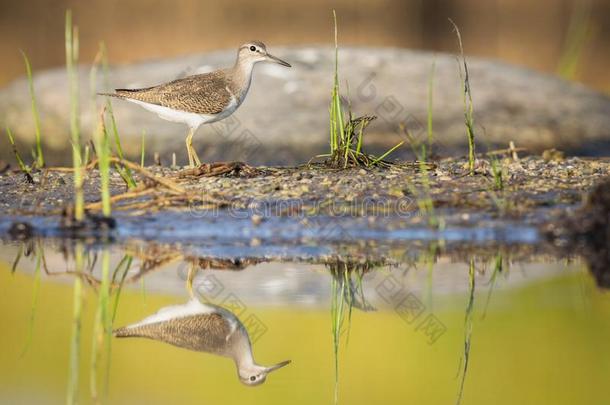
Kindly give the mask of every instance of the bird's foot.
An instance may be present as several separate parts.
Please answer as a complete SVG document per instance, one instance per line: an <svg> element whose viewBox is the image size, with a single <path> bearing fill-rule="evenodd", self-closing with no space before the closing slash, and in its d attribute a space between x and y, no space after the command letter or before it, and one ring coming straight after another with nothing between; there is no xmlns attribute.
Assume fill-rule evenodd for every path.
<svg viewBox="0 0 610 405"><path fill-rule="evenodd" d="M260 173L261 170L241 162L215 162L213 163L206 163L198 165L198 166L186 169L179 172L179 177L211 177L225 175L231 175L241 177L252 177Z"/></svg>

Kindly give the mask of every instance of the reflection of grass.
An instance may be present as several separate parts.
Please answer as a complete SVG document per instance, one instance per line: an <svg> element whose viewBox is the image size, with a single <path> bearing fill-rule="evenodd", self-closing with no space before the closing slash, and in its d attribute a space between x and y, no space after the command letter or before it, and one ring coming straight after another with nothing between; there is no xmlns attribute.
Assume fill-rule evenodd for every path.
<svg viewBox="0 0 610 405"><path fill-rule="evenodd" d="M345 303L344 296L346 285L345 280L346 274L339 279L333 277L331 284L331 319L335 367L335 394L334 392L335 404L338 400L339 362L339 348L340 338L345 316Z"/></svg>
<svg viewBox="0 0 610 405"><path fill-rule="evenodd" d="M496 282L497 276L503 272L503 255L500 253L498 253L494 261L494 267L489 283L490 287L489 288L483 313L481 319L484 319L486 316L492 293Z"/></svg>
<svg viewBox="0 0 610 405"><path fill-rule="evenodd" d="M74 404L78 402L79 372L81 337L82 315L82 303L83 299L82 282L80 277L74 277L73 292L73 308L72 333L70 347L70 356L67 401L68 404ZM77 242L75 249L75 271L78 273L82 272L84 267L84 249L82 243Z"/></svg>
<svg viewBox="0 0 610 405"><path fill-rule="evenodd" d="M471 257L469 265L469 298L465 313L464 328L464 351L462 361L461 377L458 395L456 403L459 405L462 399L465 381L468 369L471 346L472 324L472 318L474 306L475 280L475 268L474 259Z"/></svg>
<svg viewBox="0 0 610 405"><path fill-rule="evenodd" d="M38 305L38 298L40 286L41 270L42 259L43 250L42 246L39 242L36 252L36 256L34 276L33 284L32 301L31 310L29 320L28 331L26 336L26 340L22 351L21 356L24 356L27 352L31 344L33 332L34 323L36 314L36 310Z"/></svg>
<svg viewBox="0 0 610 405"><path fill-rule="evenodd" d="M108 365L109 359L112 326L111 328L110 303L110 253L107 248L102 251L101 269L102 273L101 278L101 284L99 290L98 300L93 335L91 358L91 373L90 386L92 398L97 400L97 372L101 356L100 347L104 346L106 350L107 360Z"/></svg>
<svg viewBox="0 0 610 405"><path fill-rule="evenodd" d="M339 376L339 350L341 337L343 332L347 332L346 337L346 344L349 340L349 334L351 323L352 311L354 307L359 308L364 311L368 311L372 309L365 300L362 281L364 274L374 266L374 263L354 263L338 261L327 265L332 276L331 285L331 329L333 340L334 361L335 369L335 386L334 399L336 404L338 400Z"/></svg>
<svg viewBox="0 0 610 405"><path fill-rule="evenodd" d="M426 288L427 294L427 309L432 312L433 310L433 279L434 265L440 250L439 242L434 241L430 245L428 249L424 252L423 257L423 261L427 268L427 284Z"/></svg>
<svg viewBox="0 0 610 405"><path fill-rule="evenodd" d="M606 328L610 302L595 286L593 278L587 277L587 287L592 291L591 312L585 312L572 305L564 305L561 310L545 311L549 296L561 297L564 302L572 304L582 279L571 264L553 262L559 276L500 291L502 276L498 277L493 297L512 304L496 317L491 311L477 336L477 344L469 369L469 383L462 404L490 404L490 388L498 404L509 405L537 402L542 397L554 404L602 404L607 402L604 391L590 389L592 385L603 386L608 363L592 360L592 342L602 349L599 356L608 354L604 344L610 337L610 329ZM458 300L452 297L434 312L448 327L446 334L431 347L419 332L415 332L392 312L384 311L363 318L355 311L349 349L341 352L342 380L340 404L376 403L399 404L455 404L458 384L439 384L439 380L450 381L456 370L456 344L461 345L464 313L453 309ZM198 354L163 344L136 340L112 345L113 355L110 394L104 404L125 403L136 392L141 403L189 403L202 396L202 387L186 376L197 376L199 381L212 382L205 392L207 403L243 403L263 389L269 404L286 402L284 392L268 387L278 387L279 379L269 380L254 392L238 386L226 358ZM33 343L26 357L15 363L23 343L24 327L4 328L0 353L0 376L6 384L32 381L32 370L37 370L35 385L14 397L14 403L26 403L39 388L56 386L66 376L67 354L58 344L67 349L71 311L71 283L57 282L43 275ZM281 376L284 383L289 378L293 392L308 392L307 403L326 404L332 401L334 371L328 350L310 345L294 345L306 336L317 339L329 338L329 309L313 308L300 314L292 304L274 308L256 308L256 315L265 321L270 331L258 342L259 356L273 360L270 349L279 357L288 352L298 366ZM0 305L0 319L28 319L31 301L22 297L23 291L31 291L31 274L10 274L10 263L0 263L0 285L5 286L2 299L8 305ZM142 317L138 289L123 288L117 322L124 323ZM156 308L174 304L175 298L163 293L149 295L149 306ZM65 403L65 393L61 389L45 391L45 402ZM90 361L88 326L84 329L83 360ZM84 315L89 326L95 309L93 305L85 305ZM96 298L88 293L88 303L95 304ZM533 358L538 360L523 368L523 363ZM523 339L513 339L515 329ZM549 373L548 364L554 364L553 372ZM82 389L88 391L87 377ZM383 364L383 374L375 368ZM81 398L83 403L92 403L88 398ZM589 370L575 374L574 370Z"/></svg>
<svg viewBox="0 0 610 405"><path fill-rule="evenodd" d="M14 260L13 261L11 268L11 274L14 274L16 270L23 255L24 251L24 244L20 244L19 247L18 252Z"/></svg>
<svg viewBox="0 0 610 405"><path fill-rule="evenodd" d="M118 283L118 287L115 295L113 307L112 322L113 324L115 319L123 286L128 272L130 268L134 258L130 255L125 255L121 260L117 266L113 274L112 283L114 284L119 274L121 274L120 279Z"/></svg>
<svg viewBox="0 0 610 405"><path fill-rule="evenodd" d="M110 274L110 253L107 247L102 251L101 270L101 282L99 290L98 303L96 311L91 354L91 369L90 386L92 398L99 400L97 391L98 379L98 372L102 355L101 347L104 348L105 367L104 382L104 391L106 396L108 392L110 376L111 356L112 327L117 311L123 285L132 262L132 257L126 254ZM118 284L113 301L112 292L112 286L116 284L118 280Z"/></svg>

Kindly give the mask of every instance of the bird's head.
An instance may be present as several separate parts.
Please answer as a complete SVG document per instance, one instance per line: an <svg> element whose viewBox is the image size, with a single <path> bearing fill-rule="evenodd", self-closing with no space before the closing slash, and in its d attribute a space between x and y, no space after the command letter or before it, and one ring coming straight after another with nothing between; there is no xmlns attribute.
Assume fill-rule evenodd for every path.
<svg viewBox="0 0 610 405"><path fill-rule="evenodd" d="M288 360L269 367L267 367L254 364L250 365L239 370L239 378L242 383L249 386L256 386L261 384L265 382L267 375L271 372L288 365L292 361Z"/></svg>
<svg viewBox="0 0 610 405"><path fill-rule="evenodd" d="M251 41L240 46L238 53L238 58L240 62L244 63L254 63L266 61L280 64L281 66L291 67L290 64L268 53L265 44L259 41Z"/></svg>

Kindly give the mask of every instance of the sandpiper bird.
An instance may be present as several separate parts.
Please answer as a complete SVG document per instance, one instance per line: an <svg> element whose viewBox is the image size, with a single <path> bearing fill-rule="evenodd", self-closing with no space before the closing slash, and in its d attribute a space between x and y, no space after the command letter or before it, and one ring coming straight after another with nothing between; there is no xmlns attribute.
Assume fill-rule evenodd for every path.
<svg viewBox="0 0 610 405"><path fill-rule="evenodd" d="M264 43L257 41L252 41L239 46L237 60L233 67L202 74L195 75L151 87L138 89L115 89L116 93L101 93L100 95L116 97L139 104L146 109L155 113L161 118L169 121L185 123L189 128L186 143L187 152L190 166L201 164L197 154L192 145L192 137L200 125L221 120L232 114L243 102L250 86L253 67L258 62L267 61L274 62L290 68L290 64L268 53Z"/></svg>
<svg viewBox="0 0 610 405"><path fill-rule="evenodd" d="M289 364L290 360L268 367L259 365L254 361L249 336L244 326L234 314L223 308L215 305L202 303L194 296L186 304L166 307L137 323L117 329L113 332L116 337L142 337L160 341L184 348L232 358L235 363L240 381L245 384L251 386L262 384L269 373Z"/></svg>

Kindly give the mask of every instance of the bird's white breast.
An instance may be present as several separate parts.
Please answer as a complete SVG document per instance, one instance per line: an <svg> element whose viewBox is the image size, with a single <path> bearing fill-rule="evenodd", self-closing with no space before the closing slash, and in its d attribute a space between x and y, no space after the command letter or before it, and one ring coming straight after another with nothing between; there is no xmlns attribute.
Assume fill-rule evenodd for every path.
<svg viewBox="0 0 610 405"><path fill-rule="evenodd" d="M217 115L207 114L200 114L177 110L166 107L148 103L137 100L129 99L127 100L141 106L149 111L156 113L161 118L168 121L188 124L187 125L192 128L196 128L205 123L214 121Z"/></svg>

